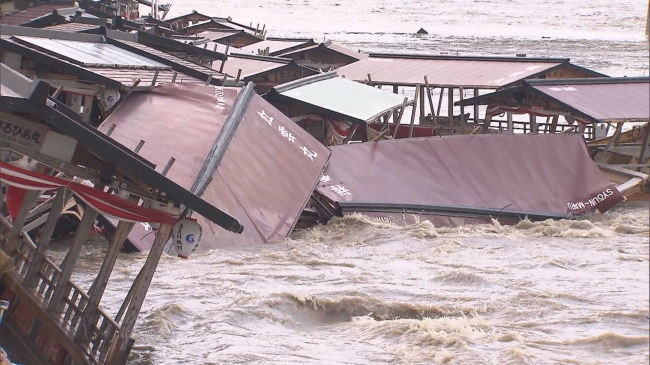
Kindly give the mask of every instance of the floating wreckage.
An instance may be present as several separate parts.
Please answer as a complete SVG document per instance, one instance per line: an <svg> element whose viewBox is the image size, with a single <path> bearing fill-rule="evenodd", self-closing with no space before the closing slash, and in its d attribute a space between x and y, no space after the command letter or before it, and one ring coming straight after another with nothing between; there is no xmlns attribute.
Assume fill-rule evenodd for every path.
<svg viewBox="0 0 650 365"><path fill-rule="evenodd" d="M515 223L523 219L537 220L569 218L594 210L604 212L624 199L614 185L607 179L590 158L582 136L572 135L547 134L543 135L493 135L453 136L441 138L418 138L333 146L331 159L314 195L322 214L337 216L359 213L384 221L402 225L412 224L422 220L429 220L436 226L482 223L496 218L503 223Z"/></svg>
<svg viewBox="0 0 650 365"><path fill-rule="evenodd" d="M236 246L265 243L269 241L284 239L292 230L317 183L329 159L330 151L287 117L254 92L254 85L250 83L242 89L180 84L165 84L149 92L131 95L98 129L125 146L140 146L138 154L156 166L171 166L165 171L168 178L235 218L248 228L241 234L231 234L215 226L203 217L198 217L198 221L204 228L202 250L226 246ZM149 226L139 224L129 236L129 241L137 250L148 250L154 240Z"/></svg>

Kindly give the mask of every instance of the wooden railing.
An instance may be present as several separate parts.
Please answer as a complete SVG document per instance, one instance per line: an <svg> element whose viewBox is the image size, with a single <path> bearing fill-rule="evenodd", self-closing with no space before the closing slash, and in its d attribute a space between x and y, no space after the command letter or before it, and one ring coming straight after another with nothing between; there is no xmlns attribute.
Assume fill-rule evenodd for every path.
<svg viewBox="0 0 650 365"><path fill-rule="evenodd" d="M58 325L73 337L80 340L76 343L84 344L83 349L91 363L103 364L108 354L111 343L119 332L119 325L107 314L100 308L88 308L89 297L87 293L71 281L64 283L58 283L61 272L60 268L46 256L40 260L40 266L36 274L37 280L32 290L33 295L43 300L43 311L46 311L54 292L59 285L65 285L67 294L63 298L63 309L59 317ZM16 249L11 255L14 260L16 271L24 281L35 255L39 255L35 244L27 233L22 232ZM0 216L0 243L4 243L13 226L5 218ZM99 313L97 321L90 326L85 326L86 313L92 309ZM90 328L90 333L84 333L86 327Z"/></svg>

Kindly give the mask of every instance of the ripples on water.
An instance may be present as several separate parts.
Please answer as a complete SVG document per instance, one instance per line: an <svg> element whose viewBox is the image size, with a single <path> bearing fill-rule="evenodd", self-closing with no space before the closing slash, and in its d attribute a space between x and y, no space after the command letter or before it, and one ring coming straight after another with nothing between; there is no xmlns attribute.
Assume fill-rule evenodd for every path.
<svg viewBox="0 0 650 365"><path fill-rule="evenodd" d="M299 232L290 240L248 249L224 249L198 254L187 260L163 256L135 330L136 344L129 364L539 364L642 364L648 362L649 232L649 202L627 202L608 213L581 220L526 222L504 227L494 220L491 224L436 228L427 221L401 228L356 215L332 221L329 225ZM113 315L146 257L145 253L121 255L103 301ZM73 279L86 288L99 267L106 244L97 240L84 248L82 269ZM65 252L64 246L55 252L60 260Z"/></svg>

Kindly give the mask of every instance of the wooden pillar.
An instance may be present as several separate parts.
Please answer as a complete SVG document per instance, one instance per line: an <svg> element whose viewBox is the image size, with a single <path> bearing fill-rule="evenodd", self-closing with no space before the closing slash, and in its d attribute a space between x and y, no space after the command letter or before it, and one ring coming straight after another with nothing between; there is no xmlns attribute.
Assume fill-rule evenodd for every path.
<svg viewBox="0 0 650 365"><path fill-rule="evenodd" d="M507 126L508 134L514 134L513 123L512 117L512 113L511 112L507 112Z"/></svg>
<svg viewBox="0 0 650 365"><path fill-rule="evenodd" d="M70 249L61 266L61 272L57 281L56 286L48 307L48 311L54 312L58 313L62 311L64 304L63 299L67 296L70 289L71 289L69 281L73 270L86 238L88 230L91 228L98 214L92 207L86 206L84 213L76 231Z"/></svg>
<svg viewBox="0 0 650 365"><path fill-rule="evenodd" d="M444 90L446 90L442 87L440 87L440 93L438 103L438 107L436 115L437 116L439 117L440 115L441 108L443 96L444 94Z"/></svg>
<svg viewBox="0 0 650 365"><path fill-rule="evenodd" d="M419 93L420 115L419 122L418 124L423 124L425 117L425 90L423 85L419 86L418 85Z"/></svg>
<svg viewBox="0 0 650 365"><path fill-rule="evenodd" d="M537 124L535 115L529 114L529 120L530 124L531 134L537 134L538 132Z"/></svg>
<svg viewBox="0 0 650 365"><path fill-rule="evenodd" d="M454 108L453 104L454 100L454 90L451 86L448 89L448 118L449 126L453 127L453 114Z"/></svg>
<svg viewBox="0 0 650 365"><path fill-rule="evenodd" d="M398 85L393 85L392 90L393 88L393 93L396 94L398 94Z"/></svg>
<svg viewBox="0 0 650 365"><path fill-rule="evenodd" d="M486 116L485 119L483 123L483 133L488 133L490 125L491 125L492 114L487 114L486 112Z"/></svg>
<svg viewBox="0 0 650 365"><path fill-rule="evenodd" d="M416 86L415 93L414 101L412 109L412 113L410 122L409 133L409 138L412 138L414 129L414 124L416 111L418 100L419 93L420 89L418 86Z"/></svg>
<svg viewBox="0 0 650 365"><path fill-rule="evenodd" d="M549 133L556 133L559 119L559 115L554 115L551 122Z"/></svg>
<svg viewBox="0 0 650 365"><path fill-rule="evenodd" d="M427 94L430 110L432 119L434 125L437 126L437 119L434 117L436 116L434 107L431 93L431 89L429 85L427 76L424 76L425 85L425 89Z"/></svg>
<svg viewBox="0 0 650 365"><path fill-rule="evenodd" d="M117 226L108 250L99 272L88 293L89 299L84 311L84 320L82 323L86 330L77 332L77 339L83 341L87 344L91 338L82 338L86 334L91 333L92 326L96 323L99 315L98 307L113 269L122 245L123 245L130 231L132 230L134 223L130 222L120 221Z"/></svg>
<svg viewBox="0 0 650 365"><path fill-rule="evenodd" d="M392 138L395 138L398 132L398 129L406 107L408 102L408 98L406 97L405 97L402 104L399 114L396 120L394 120L395 129L394 129Z"/></svg>
<svg viewBox="0 0 650 365"><path fill-rule="evenodd" d="M57 192L51 208L48 215L47 220L40 234L37 245L37 251L32 260L25 276L24 285L28 287L35 287L38 282L38 274L44 256L48 247L57 222L63 210L65 203L71 195L66 188L59 188Z"/></svg>
<svg viewBox="0 0 650 365"><path fill-rule="evenodd" d="M476 125L478 125L480 121L479 116L479 106L478 104L474 104L473 109L474 117L474 121ZM476 97L480 96L479 95L479 90L478 88L474 88L473 96Z"/></svg>
<svg viewBox="0 0 650 365"><path fill-rule="evenodd" d="M463 105L461 105L460 108L460 121L461 135L464 135L465 127L466 119L465 121L464 110L465 110ZM459 98L461 102L464 98L464 90L461 86L459 89Z"/></svg>
<svg viewBox="0 0 650 365"><path fill-rule="evenodd" d="M650 141L650 124L646 124L646 129L645 127L646 132L644 136L643 145L641 146L641 150L638 159L637 163L640 164L644 164L645 162L645 156L648 145ZM640 167L637 167L637 171L641 171L642 166L638 166Z"/></svg>
<svg viewBox="0 0 650 365"><path fill-rule="evenodd" d="M14 252L18 246L22 232L23 227L28 214L30 211L36 200L40 195L41 191L33 190L29 190L24 193L23 199L12 228L4 244L4 250L8 256Z"/></svg>
<svg viewBox="0 0 650 365"><path fill-rule="evenodd" d="M114 347L108 355L106 363L111 364L128 355L124 353L127 349L127 346L135 323L140 311L147 292L160 259L163 249L171 234L172 225L167 224L162 224L144 265L141 272L141 280L136 280L133 285L136 286L133 296L129 303Z"/></svg>

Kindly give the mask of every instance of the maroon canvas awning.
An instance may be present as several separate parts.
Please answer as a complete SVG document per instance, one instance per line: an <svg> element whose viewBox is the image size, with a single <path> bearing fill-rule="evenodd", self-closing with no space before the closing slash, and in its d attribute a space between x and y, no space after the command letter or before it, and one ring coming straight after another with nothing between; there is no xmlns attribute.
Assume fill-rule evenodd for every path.
<svg viewBox="0 0 650 365"><path fill-rule="evenodd" d="M333 146L331 160L317 188L316 197L329 204L341 214L357 212L400 223L411 223L419 219L434 219L436 225L468 223L493 218L516 221L527 216L531 219L564 218L597 209L602 213L624 199L589 157L583 138L578 135L552 135L484 135L419 138Z"/></svg>
<svg viewBox="0 0 650 365"><path fill-rule="evenodd" d="M172 156L176 159L166 176L183 187L195 192L201 181L207 182L205 189L198 193L202 199L236 218L245 228L241 235L228 232L198 216L199 223L205 228L201 250L234 245L260 244L271 240L284 239L292 230L329 159L330 151L262 98L252 92L238 98L238 89L199 85L167 84L146 93L133 94L99 129L106 132L113 123L116 127L110 136L126 146L135 147L140 140L146 141L138 153L161 170ZM206 162L220 146L217 142L226 133L231 133L225 152L219 162L215 173L205 178ZM147 250L153 239L142 226L135 228L129 239L139 250ZM238 113L240 117L236 122L229 118L229 113Z"/></svg>
<svg viewBox="0 0 650 365"><path fill-rule="evenodd" d="M141 207L121 198L79 183L64 179L20 168L6 163L0 162L0 182L4 183L17 188L28 190L52 190L64 187L69 188L74 194L78 198L102 214L115 219L132 222L145 222L174 224L177 218L157 210Z"/></svg>

